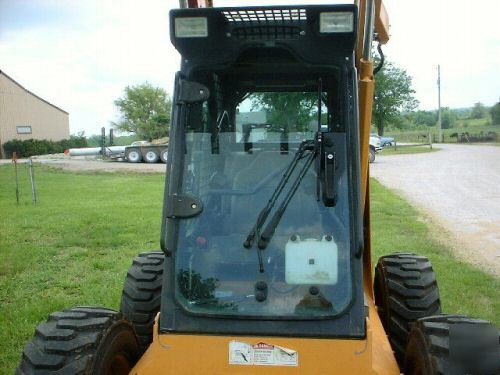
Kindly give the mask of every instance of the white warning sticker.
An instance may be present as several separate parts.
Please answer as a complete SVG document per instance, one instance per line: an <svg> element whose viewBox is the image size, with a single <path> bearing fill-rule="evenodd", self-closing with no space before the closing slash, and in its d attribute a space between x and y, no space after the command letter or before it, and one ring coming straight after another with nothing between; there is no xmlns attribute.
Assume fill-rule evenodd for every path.
<svg viewBox="0 0 500 375"><path fill-rule="evenodd" d="M298 354L296 351L275 345L262 342L252 344L236 341L231 341L229 344L229 364L238 365L258 365L281 366L298 366Z"/></svg>

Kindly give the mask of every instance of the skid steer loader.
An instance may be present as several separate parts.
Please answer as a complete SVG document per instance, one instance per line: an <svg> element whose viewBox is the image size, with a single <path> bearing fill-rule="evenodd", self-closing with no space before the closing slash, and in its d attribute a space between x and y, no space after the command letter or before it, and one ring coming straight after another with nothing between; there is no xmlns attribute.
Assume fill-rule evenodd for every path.
<svg viewBox="0 0 500 375"><path fill-rule="evenodd" d="M186 8L170 12L171 41L183 59L176 77L161 230L161 251L143 253L134 259L126 278L119 313L105 308L78 307L51 314L48 320L37 327L34 338L25 346L18 374L352 374L436 374L491 373L498 371L498 330L485 321L462 316L441 314L439 290L430 262L424 256L403 252L381 257L372 276L368 155L374 80L371 50L373 35L382 45L389 40L387 15L380 0L359 0L356 4L229 8L200 7L197 1L189 1Z"/></svg>

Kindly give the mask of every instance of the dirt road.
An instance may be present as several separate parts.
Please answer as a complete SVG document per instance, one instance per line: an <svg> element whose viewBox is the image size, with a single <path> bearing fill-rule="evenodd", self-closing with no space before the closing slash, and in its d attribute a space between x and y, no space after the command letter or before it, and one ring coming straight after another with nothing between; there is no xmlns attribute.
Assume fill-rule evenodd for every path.
<svg viewBox="0 0 500 375"><path fill-rule="evenodd" d="M484 145L444 145L437 146L442 149L436 152L420 154L396 155L378 155L375 163L371 164L371 175L387 187L395 189L412 204L426 212L453 235L456 241L454 248L459 257L500 277L500 147Z"/></svg>

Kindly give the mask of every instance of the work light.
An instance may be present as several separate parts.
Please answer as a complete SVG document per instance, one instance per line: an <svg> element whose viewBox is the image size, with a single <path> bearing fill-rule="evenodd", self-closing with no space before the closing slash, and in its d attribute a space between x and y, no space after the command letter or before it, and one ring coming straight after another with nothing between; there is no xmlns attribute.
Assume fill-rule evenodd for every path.
<svg viewBox="0 0 500 375"><path fill-rule="evenodd" d="M208 33L207 18L205 17L179 17L175 19L175 36L178 38L186 38L207 37Z"/></svg>
<svg viewBox="0 0 500 375"><path fill-rule="evenodd" d="M353 32L353 23L354 17L352 12L321 12L320 15L320 33L336 33Z"/></svg>

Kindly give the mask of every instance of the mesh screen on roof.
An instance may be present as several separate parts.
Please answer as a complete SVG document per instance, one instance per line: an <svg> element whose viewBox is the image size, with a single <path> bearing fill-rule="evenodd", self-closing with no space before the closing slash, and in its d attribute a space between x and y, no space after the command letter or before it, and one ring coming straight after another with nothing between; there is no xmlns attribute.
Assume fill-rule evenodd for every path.
<svg viewBox="0 0 500 375"><path fill-rule="evenodd" d="M287 26L281 26L277 25L273 26L267 26L263 25L261 26L254 26L242 27L238 28L233 31L233 36L238 39L245 40L265 40L286 39L290 39L299 38L301 30L299 27Z"/></svg>
<svg viewBox="0 0 500 375"><path fill-rule="evenodd" d="M298 22L307 20L306 9L298 8L296 9L277 9L247 10L243 9L239 10L222 11L227 21L232 22L253 22L257 23L264 22L296 21Z"/></svg>

